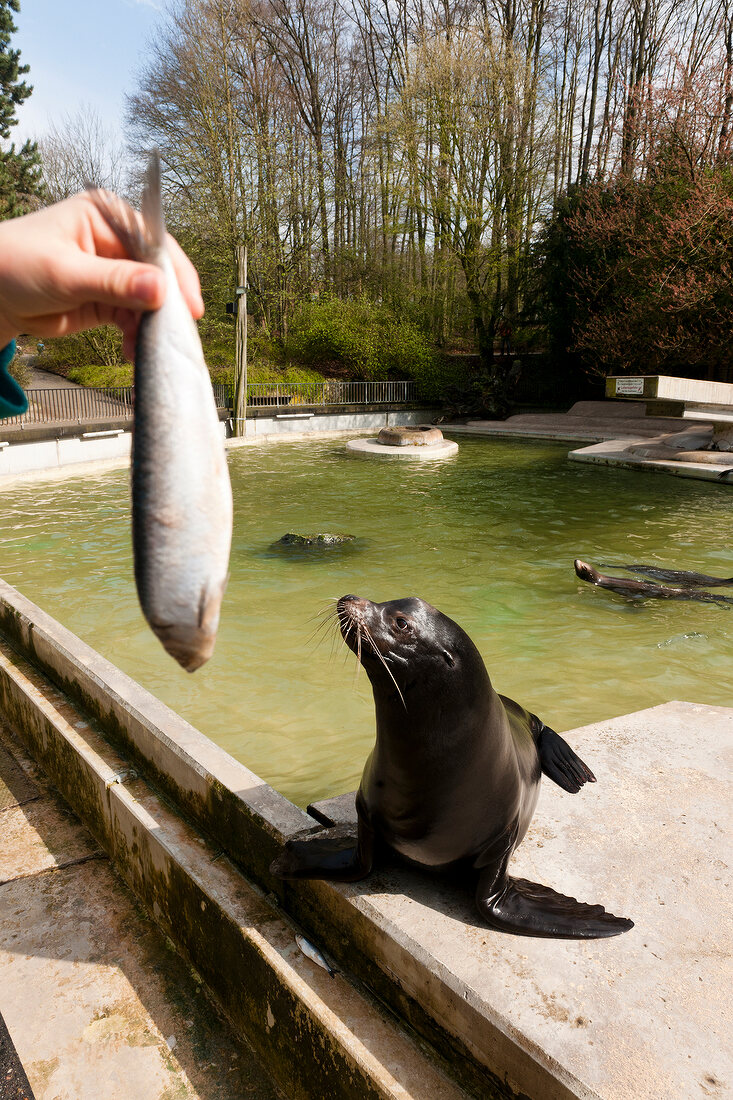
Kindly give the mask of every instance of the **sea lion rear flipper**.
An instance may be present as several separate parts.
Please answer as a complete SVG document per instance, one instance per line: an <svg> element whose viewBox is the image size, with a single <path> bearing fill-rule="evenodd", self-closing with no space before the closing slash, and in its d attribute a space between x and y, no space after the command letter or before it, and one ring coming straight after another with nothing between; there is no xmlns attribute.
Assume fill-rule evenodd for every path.
<svg viewBox="0 0 733 1100"><path fill-rule="evenodd" d="M596 782L595 776L564 739L553 730L541 723L541 730L534 736L543 773L565 790L571 793L577 793L586 782Z"/></svg>
<svg viewBox="0 0 733 1100"><path fill-rule="evenodd" d="M476 895L477 908L489 926L497 930L534 937L579 939L612 937L633 928L633 921L607 913L603 906L584 903L563 895L548 887L525 880L504 876L497 882L491 871L486 871L480 876Z"/></svg>
<svg viewBox="0 0 733 1100"><path fill-rule="evenodd" d="M323 879L335 881L356 881L365 877L371 870L373 858L373 833L359 821L358 831L352 826L328 828L288 840L281 853L271 864L270 872L278 877L285 878Z"/></svg>

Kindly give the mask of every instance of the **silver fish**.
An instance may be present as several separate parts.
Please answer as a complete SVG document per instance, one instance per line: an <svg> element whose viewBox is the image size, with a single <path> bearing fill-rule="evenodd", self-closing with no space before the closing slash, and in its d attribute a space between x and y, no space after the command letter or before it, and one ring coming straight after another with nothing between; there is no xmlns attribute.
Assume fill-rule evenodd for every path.
<svg viewBox="0 0 733 1100"><path fill-rule="evenodd" d="M132 454L132 524L135 581L144 616L168 653L190 673L206 662L213 652L227 575L232 531L232 498L224 442L198 332L179 287L167 248L161 197L159 156L151 153L142 200L143 229L135 212L118 197L100 190L90 190L91 197L131 258L160 266L167 278L167 295L161 308L143 315L138 331L135 359L135 403Z"/></svg>
<svg viewBox="0 0 733 1100"><path fill-rule="evenodd" d="M303 954L319 966L326 970L331 977L335 977L338 972L335 968L331 966L322 953L302 935L296 933L295 938L297 945Z"/></svg>

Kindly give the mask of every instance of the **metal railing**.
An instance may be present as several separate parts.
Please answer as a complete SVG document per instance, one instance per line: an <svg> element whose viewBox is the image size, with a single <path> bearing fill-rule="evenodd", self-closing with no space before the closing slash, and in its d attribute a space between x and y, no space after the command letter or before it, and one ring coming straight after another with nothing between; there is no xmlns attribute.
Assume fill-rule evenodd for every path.
<svg viewBox="0 0 733 1100"><path fill-rule="evenodd" d="M401 404L414 401L417 395L415 381L373 382L359 382L327 380L323 382L299 383L249 383L247 389L247 407L315 406L363 404ZM133 386L94 389L81 387L75 388L33 389L26 392L30 404L26 413L2 420L3 426L59 422L74 423L131 418L133 414ZM213 387L217 408L233 409L233 387L216 382Z"/></svg>
<svg viewBox="0 0 733 1100"><path fill-rule="evenodd" d="M83 422L104 419L118 419L132 416L132 387L117 387L101 389L80 388L67 388L32 389L27 391L29 405L27 411L21 415L3 420L3 425L57 422Z"/></svg>
<svg viewBox="0 0 733 1100"><path fill-rule="evenodd" d="M400 404L414 401L417 397L416 384L413 380L379 382L327 380L322 382L290 383L249 383L247 389L247 404L253 407L264 406L309 405Z"/></svg>

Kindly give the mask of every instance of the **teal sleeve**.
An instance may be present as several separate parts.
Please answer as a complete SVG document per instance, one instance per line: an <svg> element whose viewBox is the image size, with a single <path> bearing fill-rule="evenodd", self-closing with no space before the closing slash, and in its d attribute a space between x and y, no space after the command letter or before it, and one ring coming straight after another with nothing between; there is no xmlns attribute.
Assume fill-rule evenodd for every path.
<svg viewBox="0 0 733 1100"><path fill-rule="evenodd" d="M0 419L19 415L25 412L29 406L25 393L14 378L9 374L7 369L14 356L16 349L14 340L0 350Z"/></svg>

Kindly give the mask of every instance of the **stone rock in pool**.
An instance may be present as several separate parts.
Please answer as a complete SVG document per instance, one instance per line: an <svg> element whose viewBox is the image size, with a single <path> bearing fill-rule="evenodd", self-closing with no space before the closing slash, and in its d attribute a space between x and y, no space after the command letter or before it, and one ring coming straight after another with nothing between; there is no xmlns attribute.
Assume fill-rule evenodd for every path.
<svg viewBox="0 0 733 1100"><path fill-rule="evenodd" d="M386 427L380 430L377 437L377 442L383 445L392 446L428 446L435 445L443 441L443 434L439 428L430 425Z"/></svg>
<svg viewBox="0 0 733 1100"><path fill-rule="evenodd" d="M351 543L355 540L355 536L345 533L298 533L288 532L274 544L274 548L324 548L340 546Z"/></svg>

